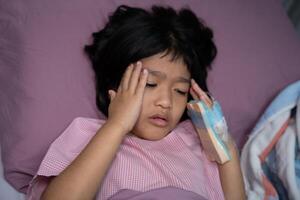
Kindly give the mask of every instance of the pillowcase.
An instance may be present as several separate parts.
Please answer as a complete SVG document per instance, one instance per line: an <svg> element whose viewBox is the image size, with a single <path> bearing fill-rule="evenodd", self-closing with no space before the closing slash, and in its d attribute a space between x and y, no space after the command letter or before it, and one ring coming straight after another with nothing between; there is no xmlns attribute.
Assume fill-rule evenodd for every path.
<svg viewBox="0 0 300 200"><path fill-rule="evenodd" d="M79 117L104 118L97 110L95 102L94 75L87 57L83 51L83 46L91 42L91 33L101 28L107 20L108 14L121 4L134 6L149 7L153 4L171 5L177 9L187 5L214 30L216 44L218 49L218 54L208 78L208 85L212 94L221 104L224 114L227 119L230 131L240 148L261 113L278 91L290 83L300 78L300 42L292 26L279 2L275 0L262 1L258 0L246 1L229 0L225 2L197 0L182 1L178 0L132 1L127 0L119 1L108 0L104 1L84 0L63 1L57 0L16 0L12 1L1 1L0 12L0 71L0 140L2 149L4 170L6 179L19 191L25 192L29 182L35 173L51 142L57 138L74 118Z"/></svg>

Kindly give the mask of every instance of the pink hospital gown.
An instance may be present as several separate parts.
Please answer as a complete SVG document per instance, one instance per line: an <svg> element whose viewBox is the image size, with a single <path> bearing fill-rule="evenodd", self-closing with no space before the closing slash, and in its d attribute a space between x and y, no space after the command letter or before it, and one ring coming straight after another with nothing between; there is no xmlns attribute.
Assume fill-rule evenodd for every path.
<svg viewBox="0 0 300 200"><path fill-rule="evenodd" d="M196 193L208 199L222 200L224 197L220 182L217 164L208 160L205 155L196 132L190 120L185 120L177 125L177 127L161 140L157 141L149 141L138 138L132 135L126 135L107 173L97 194L97 200L107 199L122 189L127 189L144 192L159 188L168 187L175 187ZM49 177L59 175L78 155L105 122L104 120L78 117L68 127L51 145L38 170L37 174L31 182L27 194L27 199L38 199L49 182Z"/></svg>

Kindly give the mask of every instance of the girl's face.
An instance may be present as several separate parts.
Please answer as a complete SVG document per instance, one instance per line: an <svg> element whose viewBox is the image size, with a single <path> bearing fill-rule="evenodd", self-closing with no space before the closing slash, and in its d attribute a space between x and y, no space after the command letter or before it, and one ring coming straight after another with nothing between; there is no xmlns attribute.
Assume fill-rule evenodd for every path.
<svg viewBox="0 0 300 200"><path fill-rule="evenodd" d="M143 68L147 68L149 73L140 115L132 131L133 134L140 138L148 140L159 140L166 136L178 123L186 107L190 85L190 74L182 59L179 59L171 61L171 55L165 55L161 53L141 60Z"/></svg>

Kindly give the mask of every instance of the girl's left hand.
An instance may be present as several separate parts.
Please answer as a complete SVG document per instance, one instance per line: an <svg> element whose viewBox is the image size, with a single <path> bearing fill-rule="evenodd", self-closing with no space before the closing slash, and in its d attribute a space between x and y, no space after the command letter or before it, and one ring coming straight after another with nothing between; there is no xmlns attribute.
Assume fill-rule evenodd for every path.
<svg viewBox="0 0 300 200"><path fill-rule="evenodd" d="M200 87L195 81L194 79L191 79L191 82L190 93L194 99L195 100L201 100L209 107L211 107L213 104L212 100L210 99L206 93L206 92L203 91Z"/></svg>
<svg viewBox="0 0 300 200"><path fill-rule="evenodd" d="M190 93L194 99L195 100L202 100L208 107L212 107L213 105L213 101L208 97L207 93L203 91L200 87L195 81L194 79L191 79L191 82ZM233 139L229 133L228 137L228 141L226 143L229 148L230 152L238 150L237 149L237 147Z"/></svg>

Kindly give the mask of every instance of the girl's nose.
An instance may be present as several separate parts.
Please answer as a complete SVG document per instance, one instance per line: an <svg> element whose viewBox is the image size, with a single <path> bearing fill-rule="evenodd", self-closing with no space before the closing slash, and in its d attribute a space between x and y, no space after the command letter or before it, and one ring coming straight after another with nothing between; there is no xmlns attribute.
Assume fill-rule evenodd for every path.
<svg viewBox="0 0 300 200"><path fill-rule="evenodd" d="M155 104L158 106L161 106L162 108L169 109L172 107L172 93L169 91L163 90L159 92L158 91L156 100Z"/></svg>

